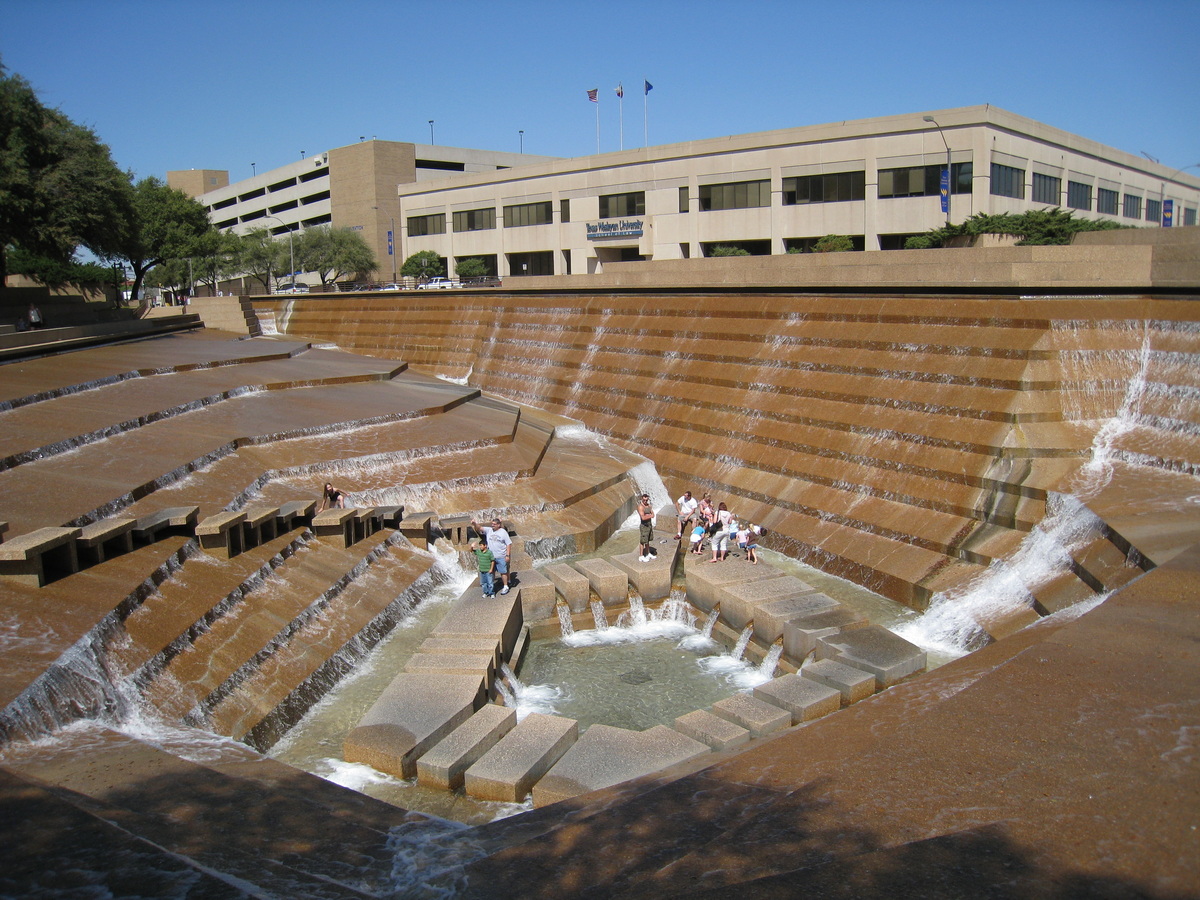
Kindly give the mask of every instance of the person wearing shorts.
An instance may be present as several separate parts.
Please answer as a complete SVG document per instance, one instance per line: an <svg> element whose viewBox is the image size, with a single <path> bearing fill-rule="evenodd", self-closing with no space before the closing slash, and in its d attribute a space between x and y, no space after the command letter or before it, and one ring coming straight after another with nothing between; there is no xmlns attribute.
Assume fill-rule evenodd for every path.
<svg viewBox="0 0 1200 900"><path fill-rule="evenodd" d="M676 502L678 522L676 540L680 540L684 532L697 514L698 502L692 495L691 490L686 490Z"/></svg>
<svg viewBox="0 0 1200 900"><path fill-rule="evenodd" d="M652 560L651 547L653 541L654 519L654 512L650 504L649 494L643 494L637 506L637 510L639 518L640 561L645 562Z"/></svg>
<svg viewBox="0 0 1200 900"><path fill-rule="evenodd" d="M484 537L488 548L494 556L494 573L500 575L503 586L499 593L503 595L508 593L510 589L509 585L510 565L512 540L509 534L502 524L500 518L494 518L490 526L480 526L474 518L470 523L477 533L481 533Z"/></svg>

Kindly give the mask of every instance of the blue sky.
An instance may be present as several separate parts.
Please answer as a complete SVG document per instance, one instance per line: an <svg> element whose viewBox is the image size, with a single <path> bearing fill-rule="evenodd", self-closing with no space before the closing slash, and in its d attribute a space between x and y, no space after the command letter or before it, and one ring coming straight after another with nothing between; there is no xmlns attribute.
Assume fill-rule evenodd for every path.
<svg viewBox="0 0 1200 900"><path fill-rule="evenodd" d="M188 168L228 169L233 180L319 152L367 137L428 143L432 118L436 144L501 150L524 151L557 156L583 156L596 150L596 109L584 92L600 88L601 151L619 149L617 83L624 83L624 146L643 145L643 78L654 84L648 107L649 142L660 144L835 121L988 103L1139 155L1143 151L1175 169L1200 162L1200 74L1193 48L1200 31L1200 0L1039 0L930 2L729 0L461 2L262 0L0 0L0 62L32 83L43 101L97 132L119 164L141 176Z"/></svg>

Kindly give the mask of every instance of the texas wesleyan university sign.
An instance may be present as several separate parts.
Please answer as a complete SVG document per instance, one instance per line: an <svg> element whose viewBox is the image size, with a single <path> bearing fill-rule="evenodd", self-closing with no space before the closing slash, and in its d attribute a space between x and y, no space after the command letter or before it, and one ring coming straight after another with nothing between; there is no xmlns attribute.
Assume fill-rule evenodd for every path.
<svg viewBox="0 0 1200 900"><path fill-rule="evenodd" d="M643 220L604 220L594 223L585 223L588 240L619 238L640 237L643 233Z"/></svg>

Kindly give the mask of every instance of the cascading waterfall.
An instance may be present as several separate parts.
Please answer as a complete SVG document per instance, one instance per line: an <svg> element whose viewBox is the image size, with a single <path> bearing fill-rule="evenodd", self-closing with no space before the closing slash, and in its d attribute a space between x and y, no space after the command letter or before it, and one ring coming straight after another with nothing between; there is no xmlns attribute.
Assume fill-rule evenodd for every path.
<svg viewBox="0 0 1200 900"><path fill-rule="evenodd" d="M562 689L549 685L524 685L507 663L502 661L500 668L503 677L496 681L499 690L505 701L505 705L515 710L519 721L530 713L555 714L554 702L563 697Z"/></svg>
<svg viewBox="0 0 1200 900"><path fill-rule="evenodd" d="M747 648L753 632L753 620L750 620L742 631L734 648L729 655L732 659L738 661L742 660L744 654Z"/></svg>
<svg viewBox="0 0 1200 900"><path fill-rule="evenodd" d="M758 674L768 680L773 678L780 659L783 652L783 639L781 635L772 645L768 651L758 669Z"/></svg>
<svg viewBox="0 0 1200 900"><path fill-rule="evenodd" d="M596 630L602 631L608 628L608 624L605 609L602 602L594 599L590 604L593 615Z"/></svg>
<svg viewBox="0 0 1200 900"><path fill-rule="evenodd" d="M712 609L709 613L701 630L701 635L705 638L711 639L715 625L719 618L720 612L720 603L719 601L714 604Z"/></svg>
<svg viewBox="0 0 1200 900"><path fill-rule="evenodd" d="M629 597L629 610L621 614L617 620L617 627L624 628L630 628L646 625L649 620L641 597L635 594Z"/></svg>
<svg viewBox="0 0 1200 900"><path fill-rule="evenodd" d="M575 633L571 615L571 611L567 603L560 598L556 603L556 611L560 626L561 635L564 639L570 637Z"/></svg>

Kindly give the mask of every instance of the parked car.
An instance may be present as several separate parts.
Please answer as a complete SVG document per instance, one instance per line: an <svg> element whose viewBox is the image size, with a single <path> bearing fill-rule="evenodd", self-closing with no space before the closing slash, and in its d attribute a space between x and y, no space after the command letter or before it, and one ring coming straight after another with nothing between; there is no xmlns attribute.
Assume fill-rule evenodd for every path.
<svg viewBox="0 0 1200 900"><path fill-rule="evenodd" d="M381 285L378 289L382 291L400 291L404 289L401 284L392 282L394 283L386 283Z"/></svg>
<svg viewBox="0 0 1200 900"><path fill-rule="evenodd" d="M417 286L417 289L422 290L453 289L461 287L460 282L441 276L437 276L424 283Z"/></svg>
<svg viewBox="0 0 1200 900"><path fill-rule="evenodd" d="M306 284L300 283L288 283L276 286L275 294L286 294L309 293L311 288Z"/></svg>
<svg viewBox="0 0 1200 900"><path fill-rule="evenodd" d="M480 276L463 279L462 284L463 287L500 287L502 283L500 277L488 275L489 276Z"/></svg>

